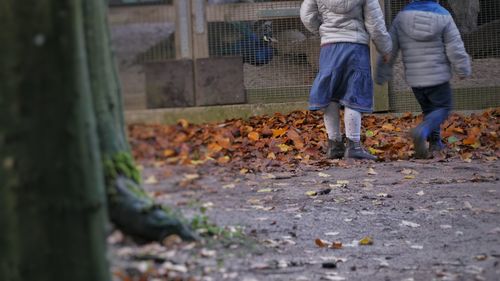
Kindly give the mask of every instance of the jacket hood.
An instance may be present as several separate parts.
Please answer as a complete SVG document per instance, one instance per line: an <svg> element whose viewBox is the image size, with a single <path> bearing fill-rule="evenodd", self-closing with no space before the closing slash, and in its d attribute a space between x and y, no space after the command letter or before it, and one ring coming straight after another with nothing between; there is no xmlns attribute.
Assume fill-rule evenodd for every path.
<svg viewBox="0 0 500 281"><path fill-rule="evenodd" d="M423 41L430 40L438 36L440 36L445 26L449 23L448 20L449 12L434 1L414 1L406 6L404 10L401 13L401 17L398 18L401 22L400 26L405 33L410 37L416 40Z"/></svg>
<svg viewBox="0 0 500 281"><path fill-rule="evenodd" d="M366 0L323 0L324 5L328 8L335 13L340 14L345 14L350 12L354 8L364 2Z"/></svg>
<svg viewBox="0 0 500 281"><path fill-rule="evenodd" d="M404 16L400 18L401 23L400 26L403 32L413 39L420 41L427 41L436 38L437 36L441 36L441 33L444 27L441 23L442 21L435 19L431 19L430 17L438 18L440 16L434 15L429 15L422 12L416 12L413 11L409 12L404 12Z"/></svg>

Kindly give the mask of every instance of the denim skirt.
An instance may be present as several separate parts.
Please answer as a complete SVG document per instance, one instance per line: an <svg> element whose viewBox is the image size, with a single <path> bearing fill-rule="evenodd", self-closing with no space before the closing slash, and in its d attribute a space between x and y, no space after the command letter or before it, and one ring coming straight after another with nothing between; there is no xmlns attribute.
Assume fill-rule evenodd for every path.
<svg viewBox="0 0 500 281"><path fill-rule="evenodd" d="M360 112L373 112L373 84L370 65L370 53L369 48L366 44L348 43L334 43L325 45L321 47L319 62L319 71L312 85L309 98L309 110L319 110L328 106L331 101L337 102L344 106Z"/></svg>

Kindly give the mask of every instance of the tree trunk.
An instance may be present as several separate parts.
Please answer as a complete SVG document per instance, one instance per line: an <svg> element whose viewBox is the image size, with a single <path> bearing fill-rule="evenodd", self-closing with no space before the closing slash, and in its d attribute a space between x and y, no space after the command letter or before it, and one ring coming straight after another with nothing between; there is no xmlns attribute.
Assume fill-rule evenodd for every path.
<svg viewBox="0 0 500 281"><path fill-rule="evenodd" d="M106 19L106 11L105 0L86 0L84 12L87 48L92 93L98 128L99 142L104 169L106 186L108 196L109 212L111 221L127 234L146 240L160 240L171 234L177 234L184 239L192 240L197 237L182 223L176 218L154 203L153 199L149 197L140 184L140 174L136 167L126 138L121 96L116 67L111 53L108 26Z"/></svg>
<svg viewBox="0 0 500 281"><path fill-rule="evenodd" d="M35 280L40 281L67 280L98 281L110 279L105 253L105 224L106 210L103 175L89 80L83 21L83 1L39 0L28 5L24 1L10 0L0 3L0 17L2 21L0 52L0 77L0 160L0 280L15 281Z"/></svg>

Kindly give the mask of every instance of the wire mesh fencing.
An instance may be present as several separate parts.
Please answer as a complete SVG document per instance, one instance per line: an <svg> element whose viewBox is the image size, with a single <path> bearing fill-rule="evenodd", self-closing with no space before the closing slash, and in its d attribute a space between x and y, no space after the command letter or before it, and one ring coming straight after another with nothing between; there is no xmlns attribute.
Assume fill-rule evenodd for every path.
<svg viewBox="0 0 500 281"><path fill-rule="evenodd" d="M454 97L454 107L458 110L472 110L500 106L500 1L486 0L443 0L439 3L451 13L459 29L467 51L472 59L472 77L462 80L455 78L451 81ZM390 109L395 112L420 111L420 108L404 79L404 68L400 59L394 68L394 79L390 84L389 99ZM390 24L397 14L409 1L399 0L385 1L386 21Z"/></svg>
<svg viewBox="0 0 500 281"><path fill-rule="evenodd" d="M299 9L302 1L265 0L177 0L194 2L193 15L197 10L197 4L204 3L202 12L206 27L205 39L190 42L194 45L190 59L198 59L199 49L207 49L205 57L211 58L230 57L240 57L243 62L243 81L247 103L262 103L300 101L306 101L310 87L317 73L320 44L320 39L306 30L300 20ZM173 60L179 58L179 43L176 34L182 29L178 20L179 15L172 0L111 0L110 19L112 41L118 62L127 109L145 108L145 80L143 67L146 62ZM454 92L456 109L478 109L500 105L500 1L486 0L445 0L440 3L451 12L459 27L468 52L473 57L473 75L470 79L452 81ZM389 86L389 92L385 94L389 101L389 110L394 112L419 111L418 105L404 79L404 71L401 61L395 65L394 79ZM389 26L395 16L409 1L405 0L385 0L386 20ZM197 18L189 18L193 39L200 25Z"/></svg>

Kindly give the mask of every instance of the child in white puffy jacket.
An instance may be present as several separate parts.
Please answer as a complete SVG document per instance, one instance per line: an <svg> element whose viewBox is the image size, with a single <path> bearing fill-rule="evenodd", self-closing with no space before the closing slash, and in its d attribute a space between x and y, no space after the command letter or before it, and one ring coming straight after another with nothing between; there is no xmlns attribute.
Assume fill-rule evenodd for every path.
<svg viewBox="0 0 500 281"><path fill-rule="evenodd" d="M440 134L440 126L447 118L452 108L452 93L449 82L454 71L461 79L471 75L470 59L466 51L459 32L449 12L435 1L423 1L415 0L406 6L396 17L389 31L393 41L393 50L389 63L385 64L380 59L377 65L376 82L380 84L392 79L392 67L401 49L405 72L405 77L421 107L424 115L424 121L411 131L411 136L414 142L416 158L429 158L429 152L438 151L444 148Z"/></svg>
<svg viewBox="0 0 500 281"><path fill-rule="evenodd" d="M361 113L373 111L373 83L371 75L369 43L372 39L379 53L388 57L392 49L392 42L386 29L383 14L378 0L305 0L302 4L300 12L301 19L306 28L314 34L319 34L321 38L321 47L319 63L319 71L310 91L309 110L323 110L328 139L327 158L350 158L375 160L376 157L365 151L360 143L361 119ZM340 129L339 111L341 106L345 106L344 119L347 141L346 148Z"/></svg>

